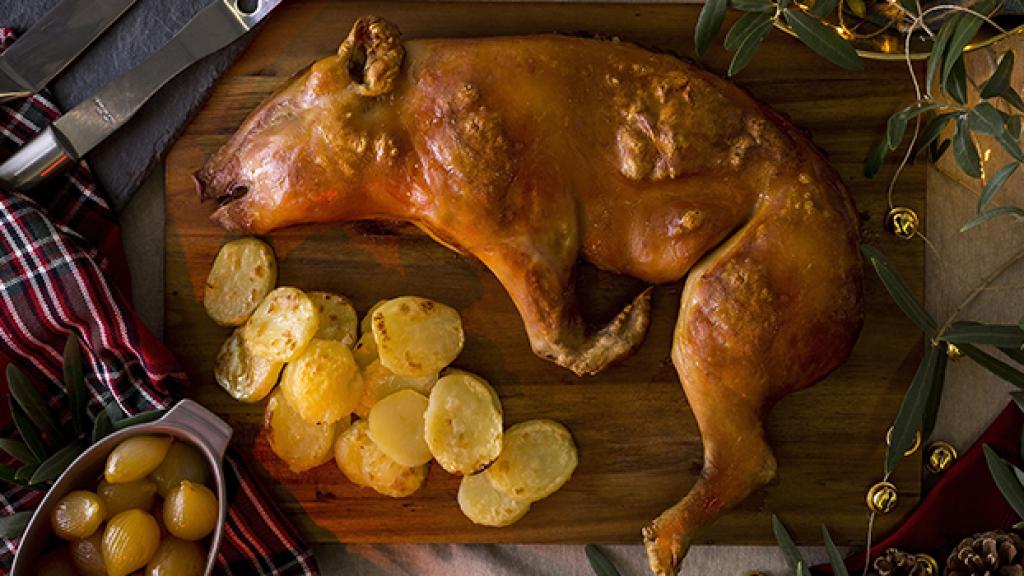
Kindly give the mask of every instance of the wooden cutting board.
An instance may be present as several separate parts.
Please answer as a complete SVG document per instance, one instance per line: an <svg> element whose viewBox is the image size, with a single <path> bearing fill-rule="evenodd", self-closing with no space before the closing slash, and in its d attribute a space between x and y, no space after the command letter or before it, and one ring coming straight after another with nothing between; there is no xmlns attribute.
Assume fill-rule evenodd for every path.
<svg viewBox="0 0 1024 576"><path fill-rule="evenodd" d="M233 402L212 380L212 359L229 332L206 318L201 303L205 275L219 246L230 237L207 220L214 206L199 203L190 176L236 129L249 112L278 85L314 59L333 52L357 16L373 13L390 18L409 38L591 31L686 55L692 52L692 29L700 7L691 5L366 3L293 0L282 4L238 63L225 75L203 110L180 138L167 159L166 298L166 340L192 379L191 394L235 426L235 444L251 455L282 504L313 540L357 542L639 542L641 527L684 494L701 468L701 440L668 356L680 291L678 284L655 289L652 326L643 346L633 357L597 376L581 379L532 355L519 317L504 290L481 264L448 251L408 226L369 224L304 227L277 232L269 238L280 261L280 284L347 294L362 314L378 299L413 293L446 302L461 311L467 333L467 345L455 365L485 376L501 395L508 424L532 418L553 418L566 424L578 442L581 463L571 481L557 494L538 504L519 524L499 530L476 527L463 517L454 501L459 481L434 466L425 487L411 498L395 500L349 484L332 464L297 476L275 458L259 434L263 407ZM778 512L802 542L820 543L820 522L828 522L838 542L862 544L866 526L865 492L881 475L886 433L915 368L919 352L918 333L900 313L871 272L867 272L867 319L857 347L850 361L818 386L781 401L767 423L779 462L778 480L743 503L706 532L704 542L749 544L773 542L768 514ZM911 92L904 65L869 63L864 73L848 73L825 62L782 33L774 32L738 82L810 132L842 174L864 216L869 240L889 254L920 294L923 275L922 243L900 243L882 231L889 164L875 181L862 177L862 161L880 134L886 117L905 103ZM593 321L605 321L641 287L637 282L584 268L580 285L585 308ZM901 491L898 512L878 519L879 532L893 526L918 500L920 463L913 457L894 476ZM896 199L923 214L923 173L914 167L902 179ZM703 62L714 71L726 71L730 55L717 45Z"/></svg>

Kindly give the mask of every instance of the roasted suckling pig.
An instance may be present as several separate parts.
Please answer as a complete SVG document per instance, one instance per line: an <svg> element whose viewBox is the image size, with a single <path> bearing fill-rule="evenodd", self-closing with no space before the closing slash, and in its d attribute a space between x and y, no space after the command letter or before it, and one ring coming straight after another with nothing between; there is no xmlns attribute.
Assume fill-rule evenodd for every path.
<svg viewBox="0 0 1024 576"><path fill-rule="evenodd" d="M670 354L703 437L704 469L683 499L645 527L643 536L654 573L673 574L697 531L775 477L776 463L762 424L770 407L783 396L819 381L848 357L862 324L862 270L856 209L837 174L802 133L733 84L669 54L655 53L624 42L555 35L498 38L402 40L394 24L371 16L358 21L336 54L318 61L265 101L197 174L200 194L221 203L212 218L228 230L260 234L299 223L392 220L410 221L448 247L478 259L498 277L516 305L535 353L580 375L594 374L638 348L648 327L650 288L641 293L602 328L586 329L574 292L574 271L580 258L606 270L656 284L685 282Z"/></svg>

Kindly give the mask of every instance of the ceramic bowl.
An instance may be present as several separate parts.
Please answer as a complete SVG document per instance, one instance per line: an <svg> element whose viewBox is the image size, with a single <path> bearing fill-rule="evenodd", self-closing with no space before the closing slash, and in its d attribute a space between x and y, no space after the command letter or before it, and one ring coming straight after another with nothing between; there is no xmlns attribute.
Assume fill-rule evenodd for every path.
<svg viewBox="0 0 1024 576"><path fill-rule="evenodd" d="M227 511L226 491L222 460L233 430L222 420L196 402L187 399L179 402L161 418L149 423L135 425L110 434L83 452L55 482L34 513L22 538L10 576L31 576L36 573L37 563L51 539L50 513L62 497L75 489L94 489L103 474L103 470L108 454L125 439L139 435L167 435L196 447L206 458L209 464L219 507L217 525L209 540L205 574L210 575L213 570L216 554L220 544Z"/></svg>

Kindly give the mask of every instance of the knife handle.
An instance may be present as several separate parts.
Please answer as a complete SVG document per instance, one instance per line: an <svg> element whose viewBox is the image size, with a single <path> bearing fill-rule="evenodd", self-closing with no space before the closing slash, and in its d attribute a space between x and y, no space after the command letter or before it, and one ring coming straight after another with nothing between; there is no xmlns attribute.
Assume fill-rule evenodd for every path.
<svg viewBox="0 0 1024 576"><path fill-rule="evenodd" d="M0 182L18 191L27 192L63 171L66 166L77 161L51 127L47 127L40 133L0 165Z"/></svg>

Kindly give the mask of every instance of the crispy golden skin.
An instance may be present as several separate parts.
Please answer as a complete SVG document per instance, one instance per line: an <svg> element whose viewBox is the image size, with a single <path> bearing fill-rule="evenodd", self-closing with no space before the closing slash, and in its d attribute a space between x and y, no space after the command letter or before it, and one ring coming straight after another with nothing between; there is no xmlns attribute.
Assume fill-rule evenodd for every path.
<svg viewBox="0 0 1024 576"><path fill-rule="evenodd" d="M643 530L654 573L673 574L697 530L774 477L775 461L764 437L763 418L776 399L818 381L847 358L862 324L862 272L858 249L858 223L853 203L833 169L798 131L729 82L671 56L652 53L629 44L559 36L400 41L396 27L378 18L359 19L337 55L319 61L255 110L234 137L196 174L202 196L223 202L212 218L228 229L259 234L298 223L385 219L411 221L454 250L479 258L503 283L521 313L534 352L581 375L595 373L639 346L648 326L649 290L643 292L603 329L586 333L572 288L578 259L655 284L686 280L671 354L704 440L705 460L702 475L686 497Z"/></svg>

